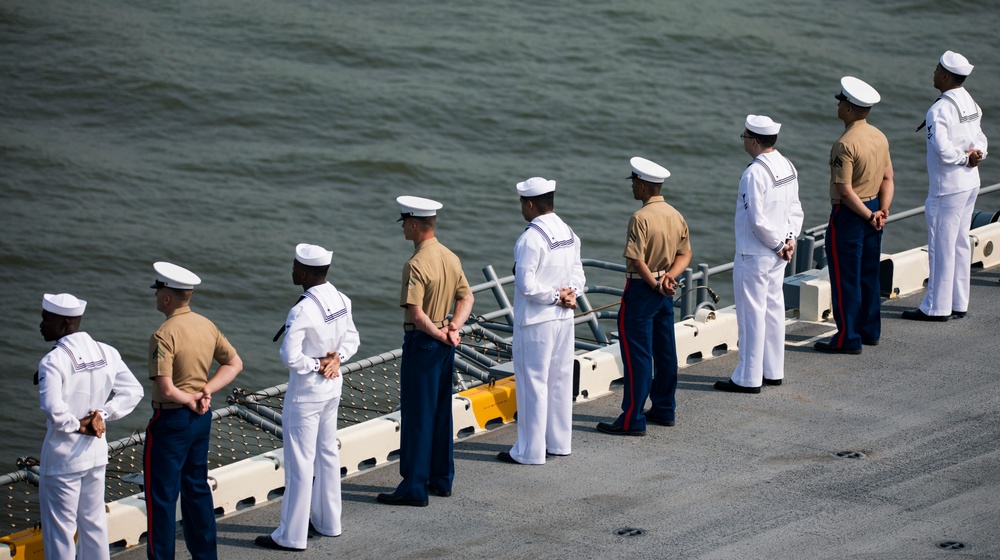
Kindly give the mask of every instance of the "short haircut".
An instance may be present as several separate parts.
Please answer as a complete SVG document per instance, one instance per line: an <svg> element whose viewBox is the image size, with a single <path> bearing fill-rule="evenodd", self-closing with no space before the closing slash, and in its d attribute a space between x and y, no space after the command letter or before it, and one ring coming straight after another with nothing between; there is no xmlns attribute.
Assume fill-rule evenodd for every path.
<svg viewBox="0 0 1000 560"><path fill-rule="evenodd" d="M746 129L747 136L754 139L762 146L766 148L771 148L776 144L777 140L777 134L771 135L762 135Z"/></svg>
<svg viewBox="0 0 1000 560"><path fill-rule="evenodd" d="M331 265L308 265L304 264L299 261L296 261L303 271L312 276L320 278L324 278L327 276L330 266Z"/></svg>
<svg viewBox="0 0 1000 560"><path fill-rule="evenodd" d="M964 82L968 76L957 74L946 69L944 70L952 76L954 83L960 86L964 84Z"/></svg>
<svg viewBox="0 0 1000 560"><path fill-rule="evenodd" d="M555 191L531 197L520 197L523 199L531 202L542 213L554 211L554 199Z"/></svg>
<svg viewBox="0 0 1000 560"><path fill-rule="evenodd" d="M184 303L189 302L193 294L193 289L182 289L167 287L163 288L171 291L170 292L179 302Z"/></svg>
<svg viewBox="0 0 1000 560"><path fill-rule="evenodd" d="M417 216L407 216L407 218L411 219L422 229L433 229L436 224L436 215L434 216L421 217Z"/></svg>
<svg viewBox="0 0 1000 560"><path fill-rule="evenodd" d="M863 107L847 101L847 103L853 107L856 112L863 118L867 117L871 110L871 107Z"/></svg>

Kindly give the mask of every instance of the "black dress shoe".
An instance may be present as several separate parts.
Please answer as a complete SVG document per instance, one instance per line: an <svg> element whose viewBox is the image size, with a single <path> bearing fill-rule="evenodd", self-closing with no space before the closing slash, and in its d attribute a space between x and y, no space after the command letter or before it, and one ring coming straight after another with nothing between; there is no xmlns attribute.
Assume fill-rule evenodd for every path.
<svg viewBox="0 0 1000 560"><path fill-rule="evenodd" d="M512 457L509 452L505 451L500 451L496 457L498 461L513 464L517 464L519 465L522 464Z"/></svg>
<svg viewBox="0 0 1000 560"><path fill-rule="evenodd" d="M820 341L814 344L814 349L820 352L829 353L844 354L859 355L863 352L861 348L851 349L840 348L829 342Z"/></svg>
<svg viewBox="0 0 1000 560"><path fill-rule="evenodd" d="M675 421L666 418L655 414L651 414L649 411L644 411L644 415L647 423L651 422L658 425L664 426L671 427L675 425Z"/></svg>
<svg viewBox="0 0 1000 560"><path fill-rule="evenodd" d="M546 449L546 456L549 457L567 457L571 455L569 454L559 454L550 452Z"/></svg>
<svg viewBox="0 0 1000 560"><path fill-rule="evenodd" d="M761 387L747 387L741 386L735 383L731 379L724 381L716 381L713 387L717 390L728 392L739 393L757 394L761 392Z"/></svg>
<svg viewBox="0 0 1000 560"><path fill-rule="evenodd" d="M868 346L876 346L880 343L879 339L866 339L862 338L862 344Z"/></svg>
<svg viewBox="0 0 1000 560"><path fill-rule="evenodd" d="M377 502L389 505L408 506L421 507L425 507L429 504L427 500L421 501L404 497L394 493L381 493L377 495Z"/></svg>
<svg viewBox="0 0 1000 560"><path fill-rule="evenodd" d="M763 384L768 385L774 386L778 386L782 385L783 381L783 379L773 379L763 378Z"/></svg>
<svg viewBox="0 0 1000 560"><path fill-rule="evenodd" d="M625 430L622 425L617 423L611 423L601 422L597 424L597 430L609 434L616 435L639 436L645 436L646 434L645 430Z"/></svg>
<svg viewBox="0 0 1000 560"><path fill-rule="evenodd" d="M327 537L338 537L341 535L327 535L321 532L315 527L311 521L309 523L309 532L320 536ZM309 539L314 537L310 534Z"/></svg>
<svg viewBox="0 0 1000 560"><path fill-rule="evenodd" d="M449 490L444 490L440 488L433 486L428 486L428 491L429 493L439 497L450 497L453 493Z"/></svg>
<svg viewBox="0 0 1000 560"><path fill-rule="evenodd" d="M294 548L281 545L274 541L270 535L264 535L255 537L255 545L274 550L287 551L304 551L304 548Z"/></svg>
<svg viewBox="0 0 1000 560"><path fill-rule="evenodd" d="M967 312L956 311L952 311L950 318L955 320L959 319L963 319L967 317Z"/></svg>
<svg viewBox="0 0 1000 560"><path fill-rule="evenodd" d="M903 311L902 316L903 319L920 321L943 322L949 320L951 315L938 316L934 315L928 315L918 308L918 309Z"/></svg>

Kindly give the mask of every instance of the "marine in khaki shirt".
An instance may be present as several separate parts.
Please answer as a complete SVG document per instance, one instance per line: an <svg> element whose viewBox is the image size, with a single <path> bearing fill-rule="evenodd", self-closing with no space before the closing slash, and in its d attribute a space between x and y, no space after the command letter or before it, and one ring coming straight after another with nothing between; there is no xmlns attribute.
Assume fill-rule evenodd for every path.
<svg viewBox="0 0 1000 560"><path fill-rule="evenodd" d="M451 402L455 349L460 341L460 330L471 313L474 298L457 256L435 238L436 213L442 206L439 202L419 197L403 196L396 199L401 211L402 231L405 239L413 243L414 253L403 267L400 306L404 308L404 338L400 371L400 412L401 418L399 470L402 480L393 492L377 494L378 502L389 505L422 507L429 505L428 495L451 496L454 468ZM450 321L446 318L453 305L454 313Z"/></svg>
<svg viewBox="0 0 1000 560"><path fill-rule="evenodd" d="M170 263L158 262L153 265L158 277L151 287L156 290L156 308L167 318L149 339L149 377L154 380L153 402L154 414L147 427L143 453L145 501L148 520L147 553L148 558L175 558L176 506L179 494L185 507L182 522L187 547L192 558L217 558L216 528L212 492L208 485L208 452L212 428L211 396L224 388L242 371L243 364L236 351L210 320L190 310L193 289L202 281L193 272ZM221 364L210 379L209 370L214 359Z"/></svg>
<svg viewBox="0 0 1000 560"><path fill-rule="evenodd" d="M612 422L598 422L597 430L614 435L644 436L648 422L668 426L675 424L677 374L678 366L674 328L673 298L679 287L676 277L685 271L692 257L687 224L679 212L666 202L660 192L664 181L671 173L657 163L640 157L630 159L632 168L631 183L633 197L644 205L632 215L628 225L625 252L627 279L618 313L619 343L624 369L623 413ZM643 409L648 398L652 404L648 411Z"/></svg>

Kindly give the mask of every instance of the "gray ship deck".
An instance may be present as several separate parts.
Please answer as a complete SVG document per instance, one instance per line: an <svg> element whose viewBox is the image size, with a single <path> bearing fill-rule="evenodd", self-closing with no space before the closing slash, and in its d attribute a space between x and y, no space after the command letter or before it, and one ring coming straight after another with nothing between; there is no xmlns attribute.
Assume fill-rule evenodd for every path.
<svg viewBox="0 0 1000 560"><path fill-rule="evenodd" d="M270 532L278 522L280 503L271 502L219 519L219 558L584 558L874 558L915 559L1000 557L1000 395L996 382L1000 355L997 332L1000 321L1000 269L974 271L971 312L966 320L924 324L899 319L901 310L918 305L921 294L883 302L883 344L865 348L861 356L830 356L811 350L811 338L832 331L832 324L799 323L789 326L785 385L765 388L760 396L714 392L712 382L728 377L737 359L734 353L680 370L678 424L671 428L650 425L646 438L603 435L593 427L619 413L620 392L574 408L574 454L539 467L498 463L494 456L514 443L516 427L508 425L455 444L456 480L452 498L432 498L428 508L394 507L376 504L375 493L392 490L399 480L395 465L364 472L343 480L343 535L338 538L313 537L304 553L269 552L252 544L255 536ZM144 558L142 546L115 555L119 560ZM641 536L618 536L614 531L626 527L644 530ZM839 458L841 451L863 452L864 458ZM178 534L178 558L188 557ZM942 541L958 542L949 551L938 547Z"/></svg>

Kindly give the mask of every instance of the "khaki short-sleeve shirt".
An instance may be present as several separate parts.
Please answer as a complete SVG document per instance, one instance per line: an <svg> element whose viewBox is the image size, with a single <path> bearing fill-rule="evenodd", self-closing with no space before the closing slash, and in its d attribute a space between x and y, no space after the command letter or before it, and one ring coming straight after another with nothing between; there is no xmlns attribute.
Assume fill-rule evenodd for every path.
<svg viewBox="0 0 1000 560"><path fill-rule="evenodd" d="M623 257L627 259L642 260L652 272L668 270L677 254L685 254L691 251L688 226L680 213L665 201L662 196L653 196L637 211L632 216L628 225L628 236ZM636 272L629 263L628 272Z"/></svg>
<svg viewBox="0 0 1000 560"><path fill-rule="evenodd" d="M212 360L225 364L238 354L235 349L211 321L186 307L174 311L149 338L149 378L170 377L175 387L187 393L197 393L207 383ZM169 403L154 384L152 399L154 403Z"/></svg>
<svg viewBox="0 0 1000 560"><path fill-rule="evenodd" d="M863 119L851 123L842 135L832 147L829 162L831 171L830 192L831 201L840 199L835 183L850 184L859 198L867 198L877 196L887 167L891 164L888 140L882 132Z"/></svg>
<svg viewBox="0 0 1000 560"><path fill-rule="evenodd" d="M402 287L400 301L400 306L405 308L410 305L419 306L432 321L439 324L445 319L451 310L456 299L463 298L472 291L462 269L460 259L434 237L419 244L414 254L404 266L402 276Z"/></svg>

